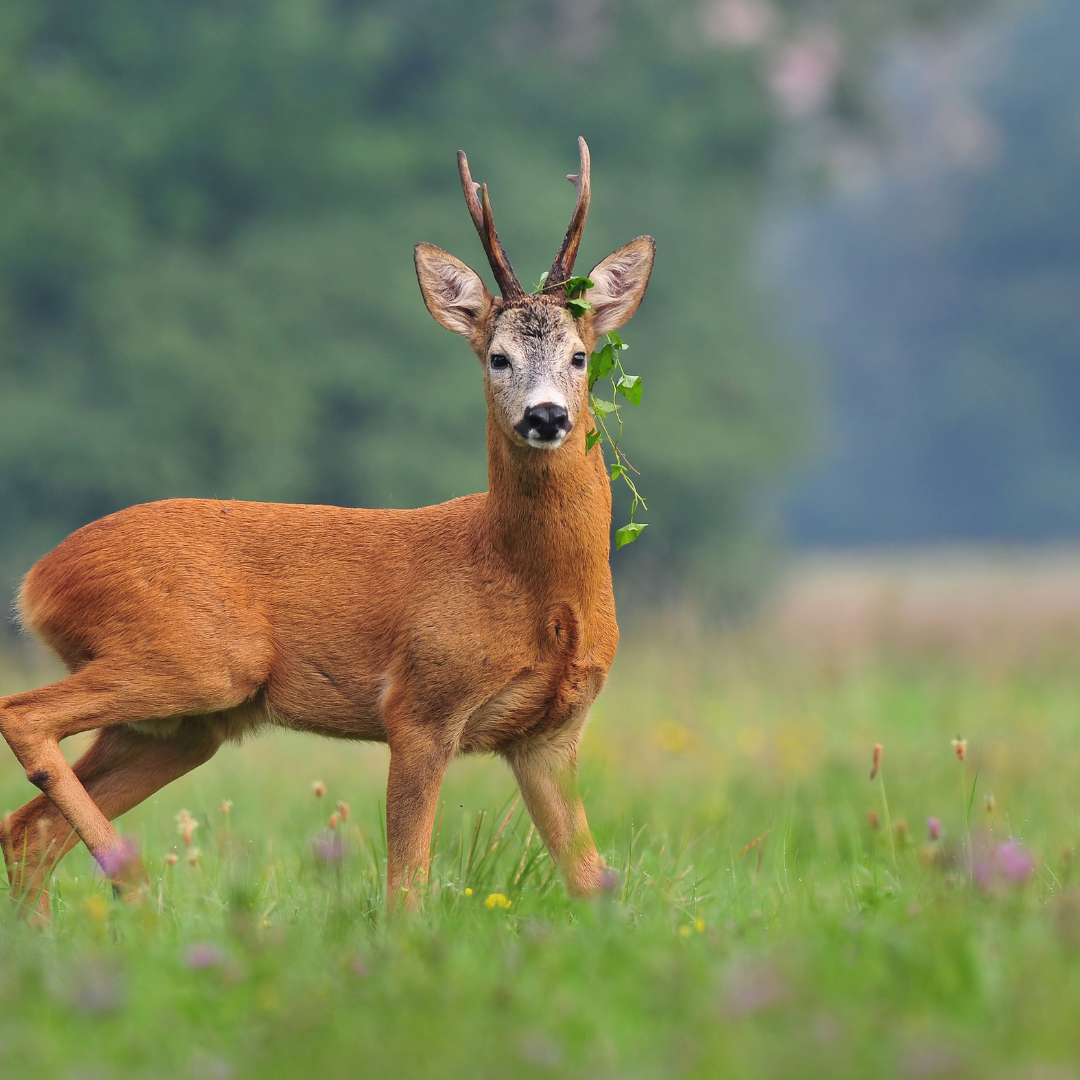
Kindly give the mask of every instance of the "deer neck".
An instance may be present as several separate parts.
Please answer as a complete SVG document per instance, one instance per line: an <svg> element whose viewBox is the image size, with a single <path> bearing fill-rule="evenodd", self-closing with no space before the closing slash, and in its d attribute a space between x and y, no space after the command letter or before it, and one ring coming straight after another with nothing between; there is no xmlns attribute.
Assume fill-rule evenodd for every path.
<svg viewBox="0 0 1080 1080"><path fill-rule="evenodd" d="M611 490L601 453L585 453L586 424L577 424L562 446L549 452L520 446L511 441L490 416L488 422L489 491L486 510L488 535L492 545L542 603L571 602L583 613L595 611L605 591L610 592L609 558L611 511Z"/></svg>

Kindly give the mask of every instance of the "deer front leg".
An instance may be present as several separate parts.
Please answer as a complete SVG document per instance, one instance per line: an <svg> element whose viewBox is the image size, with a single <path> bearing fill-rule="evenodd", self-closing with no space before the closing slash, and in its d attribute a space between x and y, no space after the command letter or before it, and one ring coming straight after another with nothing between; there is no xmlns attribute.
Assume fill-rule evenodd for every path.
<svg viewBox="0 0 1080 1080"><path fill-rule="evenodd" d="M434 734L423 728L411 727L396 732L390 743L391 755L388 778L386 810L387 854L387 906L391 911L403 900L409 909L418 906L428 874L432 830L442 781L451 752Z"/></svg>
<svg viewBox="0 0 1080 1080"><path fill-rule="evenodd" d="M598 853L589 828L578 787L576 741L569 745L556 742L518 748L506 755L520 788L527 809L563 876L568 894L586 897L614 886L615 876Z"/></svg>

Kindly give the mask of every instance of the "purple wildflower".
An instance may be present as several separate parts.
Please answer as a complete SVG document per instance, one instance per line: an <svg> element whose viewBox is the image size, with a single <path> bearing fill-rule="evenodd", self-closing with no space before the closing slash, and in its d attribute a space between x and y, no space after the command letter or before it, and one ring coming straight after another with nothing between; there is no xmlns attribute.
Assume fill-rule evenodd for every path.
<svg viewBox="0 0 1080 1080"><path fill-rule="evenodd" d="M929 817L927 822L928 835L931 841L936 841L942 837L944 830L939 820L934 817Z"/></svg>
<svg viewBox="0 0 1080 1080"><path fill-rule="evenodd" d="M113 880L123 878L128 870L137 866L139 862L139 855L135 841L124 837L111 847L95 856L99 866L105 876Z"/></svg>
<svg viewBox="0 0 1080 1080"><path fill-rule="evenodd" d="M186 951L184 960L187 967L193 970L202 970L220 966L224 959L220 950L211 943L202 942L191 945Z"/></svg>
<svg viewBox="0 0 1080 1080"><path fill-rule="evenodd" d="M999 845L984 847L980 850L976 846L976 857L973 861L972 871L975 882L984 890L989 890L998 885L1020 885L1030 877L1034 868L1033 861L1017 840L1009 840Z"/></svg>
<svg viewBox="0 0 1080 1080"><path fill-rule="evenodd" d="M344 854L344 844L342 838L336 831L328 835L324 834L315 838L312 845L315 856L321 861L327 863L335 863L340 862Z"/></svg>

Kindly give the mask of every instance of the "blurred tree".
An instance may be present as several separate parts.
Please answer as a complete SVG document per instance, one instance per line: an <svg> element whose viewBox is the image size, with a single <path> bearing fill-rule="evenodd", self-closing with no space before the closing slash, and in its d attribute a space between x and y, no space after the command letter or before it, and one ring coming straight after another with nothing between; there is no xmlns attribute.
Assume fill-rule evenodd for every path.
<svg viewBox="0 0 1080 1080"><path fill-rule="evenodd" d="M640 232L658 237L660 256L648 299L628 336L647 399L625 443L651 497L647 538L618 556L648 564L658 588L692 574L712 588L719 568L753 553L752 493L800 448L807 423L796 365L766 337L747 258L757 211L783 119L858 99L844 81L875 38L898 19L934 15L948 2L771 4L764 0L635 0L617 5L599 0L410 0L1 0L0 5L0 569L8 582L73 527L132 502L184 494L407 507L485 487L483 404L476 362L426 315L412 274L411 245L429 239L485 270L458 187L453 152L468 149L474 174L490 182L502 233L523 280L536 280L560 241L574 193L559 177L574 167L574 137L584 133L593 150L595 199L581 269Z"/></svg>
<svg viewBox="0 0 1080 1080"><path fill-rule="evenodd" d="M1076 343L1080 334L1080 214L1076 210L1080 176L1077 119L1080 113L1080 6L1070 0L1054 0L1005 12L973 33L942 43L912 42L885 68L898 145L876 178L801 215L791 282L803 306L802 324L822 343L831 406L824 453L791 502L795 534L801 542L836 544L962 540L1046 540L1080 535L1080 374Z"/></svg>

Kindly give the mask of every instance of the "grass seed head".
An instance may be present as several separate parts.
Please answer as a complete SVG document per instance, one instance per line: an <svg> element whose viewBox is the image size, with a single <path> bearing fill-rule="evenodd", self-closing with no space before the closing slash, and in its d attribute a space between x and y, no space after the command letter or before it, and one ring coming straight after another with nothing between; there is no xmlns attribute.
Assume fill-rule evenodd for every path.
<svg viewBox="0 0 1080 1080"><path fill-rule="evenodd" d="M321 780L314 780L311 785L313 794L317 798L321 798L325 796L327 791L326 786Z"/></svg>
<svg viewBox="0 0 1080 1080"><path fill-rule="evenodd" d="M220 812L227 817L231 812L233 804L232 800L228 799L223 799L220 805Z"/></svg>
<svg viewBox="0 0 1080 1080"><path fill-rule="evenodd" d="M179 859L178 853L174 851L170 851L166 856L165 862L169 867L174 866L178 863Z"/></svg>
<svg viewBox="0 0 1080 1080"><path fill-rule="evenodd" d="M192 843L195 830L199 827L199 823L188 810L185 808L180 810L176 817L179 832L185 846L190 847Z"/></svg>
<svg viewBox="0 0 1080 1080"><path fill-rule="evenodd" d="M872 767L869 778L872 782L878 774L880 769L883 749L882 744L878 743L873 748L872 763Z"/></svg>
<svg viewBox="0 0 1080 1080"><path fill-rule="evenodd" d="M966 758L968 744L967 740L958 736L952 741L952 745L957 758L962 763Z"/></svg>
<svg viewBox="0 0 1080 1080"><path fill-rule="evenodd" d="M338 800L336 805L338 813L342 822L347 822L350 817L350 808L348 803L340 800Z"/></svg>
<svg viewBox="0 0 1080 1080"><path fill-rule="evenodd" d="M337 812L333 812L328 819L328 827L332 830L336 830L341 822L340 814Z"/></svg>
<svg viewBox="0 0 1080 1080"><path fill-rule="evenodd" d="M880 820L878 815L875 810L871 809L867 811L867 819L871 828L876 831L880 829Z"/></svg>

